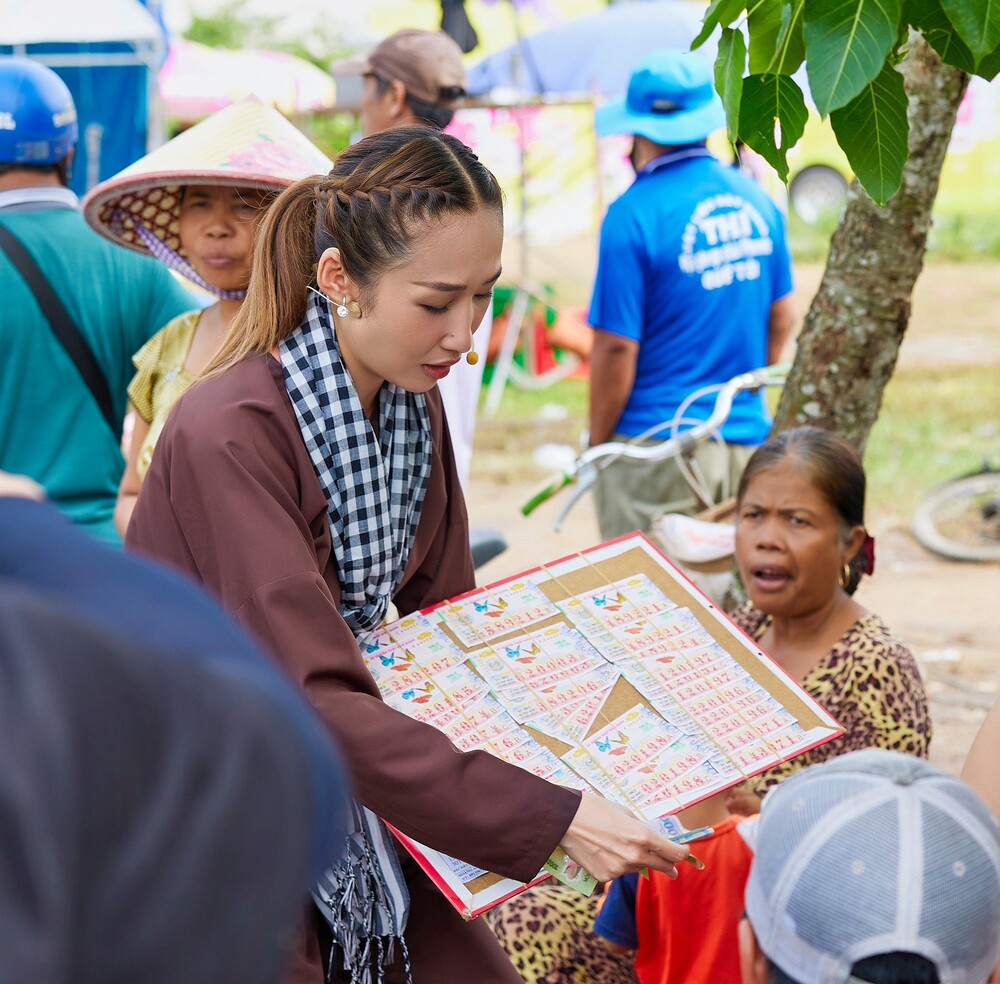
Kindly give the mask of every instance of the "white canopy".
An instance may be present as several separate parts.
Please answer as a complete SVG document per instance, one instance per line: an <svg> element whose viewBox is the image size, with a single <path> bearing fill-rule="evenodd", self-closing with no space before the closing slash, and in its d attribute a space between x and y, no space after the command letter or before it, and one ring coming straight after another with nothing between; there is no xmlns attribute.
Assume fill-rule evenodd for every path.
<svg viewBox="0 0 1000 984"><path fill-rule="evenodd" d="M29 0L0 0L0 45L26 45L56 43L139 42L158 42L162 36L154 18L138 0Z"/></svg>

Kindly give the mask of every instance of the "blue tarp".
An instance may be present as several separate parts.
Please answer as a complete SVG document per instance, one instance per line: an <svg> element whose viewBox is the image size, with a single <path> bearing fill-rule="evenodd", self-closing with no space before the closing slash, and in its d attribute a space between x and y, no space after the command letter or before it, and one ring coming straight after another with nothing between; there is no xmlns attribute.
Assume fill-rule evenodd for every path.
<svg viewBox="0 0 1000 984"><path fill-rule="evenodd" d="M12 44L0 43L0 55L15 54L34 58L51 67L67 83L76 104L80 129L71 182L72 189L81 195L97 183L113 175L145 154L150 144L150 97L159 65L155 57L157 47L161 61L167 49L159 0L139 0L159 26L164 36L158 46L148 35L156 35L156 26L143 14L148 24L147 37L133 41L102 40L100 17L109 15L108 7L103 5L93 10L93 35L85 40L55 43L44 40L47 33L45 23L40 24L26 43ZM158 142L159 134L153 133L154 142Z"/></svg>
<svg viewBox="0 0 1000 984"><path fill-rule="evenodd" d="M77 108L80 131L71 180L71 188L81 195L96 183L113 175L146 153L147 146L148 94L149 69L143 64L85 65L64 65L56 63L51 66L69 87ZM134 59L135 49L123 43L28 45L25 54L42 62L80 55L98 58L115 54ZM12 46L0 46L0 54L15 54Z"/></svg>

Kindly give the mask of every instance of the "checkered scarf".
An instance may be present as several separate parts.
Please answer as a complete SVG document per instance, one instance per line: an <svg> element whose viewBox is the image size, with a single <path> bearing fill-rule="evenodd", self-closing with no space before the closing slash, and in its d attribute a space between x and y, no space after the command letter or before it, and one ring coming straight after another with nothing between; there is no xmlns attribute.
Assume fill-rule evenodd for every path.
<svg viewBox="0 0 1000 984"><path fill-rule="evenodd" d="M404 572L419 521L430 469L432 445L425 397L385 382L380 393L378 438L369 423L340 354L328 301L314 293L309 299L304 320L280 346L285 385L314 468L327 499L332 545L341 583L340 611L361 645L382 623L392 596ZM393 960L393 944L400 943L409 980L409 963L403 935L410 900L391 837L382 821L365 807L355 803L352 826L343 858L323 875L312 893L332 929L335 944L327 974L331 977L338 948L354 983L371 984L373 960L377 980L382 981L382 968Z"/></svg>
<svg viewBox="0 0 1000 984"><path fill-rule="evenodd" d="M379 413L379 437L375 436L339 352L327 300L312 295L303 322L280 346L285 384L314 467L327 499L332 543L342 589L341 612L361 644L367 640L381 623L405 569L419 520L430 471L432 445L425 397L386 383L381 387Z"/></svg>

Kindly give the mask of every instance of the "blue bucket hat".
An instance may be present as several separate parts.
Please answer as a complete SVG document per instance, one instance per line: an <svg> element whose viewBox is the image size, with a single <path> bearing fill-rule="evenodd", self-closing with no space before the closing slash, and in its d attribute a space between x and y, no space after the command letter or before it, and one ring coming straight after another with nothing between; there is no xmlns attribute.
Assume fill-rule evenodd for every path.
<svg viewBox="0 0 1000 984"><path fill-rule="evenodd" d="M725 125L726 119L723 104L715 90L709 64L698 54L688 52L660 51L640 62L631 75L626 98L607 102L596 110L595 125L598 136L624 134L641 135L654 142L666 145L679 145L702 141L711 133Z"/></svg>

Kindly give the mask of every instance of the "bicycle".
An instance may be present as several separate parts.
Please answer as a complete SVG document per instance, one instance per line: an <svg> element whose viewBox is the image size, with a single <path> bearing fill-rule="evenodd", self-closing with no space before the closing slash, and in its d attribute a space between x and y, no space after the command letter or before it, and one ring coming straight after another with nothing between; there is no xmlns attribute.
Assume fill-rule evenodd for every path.
<svg viewBox="0 0 1000 984"><path fill-rule="evenodd" d="M919 543L932 552L949 559L978 562L1000 561L1000 470L984 462L980 470L945 482L931 489L919 503L912 520L912 532Z"/></svg>
<svg viewBox="0 0 1000 984"><path fill-rule="evenodd" d="M783 385L790 366L780 364L743 373L723 383L705 387L687 397L673 418L626 442L608 442L590 447L577 457L572 467L547 480L520 508L525 517L566 487L576 485L557 515L552 527L559 533L570 510L595 483L602 467L621 457L645 461L660 461L675 458L690 487L705 509L695 517L667 513L657 519L651 535L671 561L710 597L721 603L730 590L733 561L732 525L727 525L736 502L724 494L719 503L697 473L697 465L687 456L705 440L722 440L718 430L728 417L734 397L740 392ZM695 421L685 419L684 415L692 402L714 392L716 396L713 408L707 419ZM666 429L670 435L656 444L643 444Z"/></svg>
<svg viewBox="0 0 1000 984"><path fill-rule="evenodd" d="M571 468L560 472L543 484L520 508L525 516L567 486L576 486L557 516L552 528L559 532L571 507L595 484L600 469L621 457L644 461L658 461L675 458L694 492L707 508L717 504L684 458L704 441L711 439L721 440L719 429L727 418L734 398L740 392L758 390L763 387L783 385L789 368L787 364L777 364L739 374L724 383L703 387L686 398L673 418L650 429L627 442L607 442L588 448L579 455ZM692 403L714 392L716 396L714 407L707 419L694 421L685 418L684 414ZM642 444L668 428L671 432L668 438L656 444Z"/></svg>

